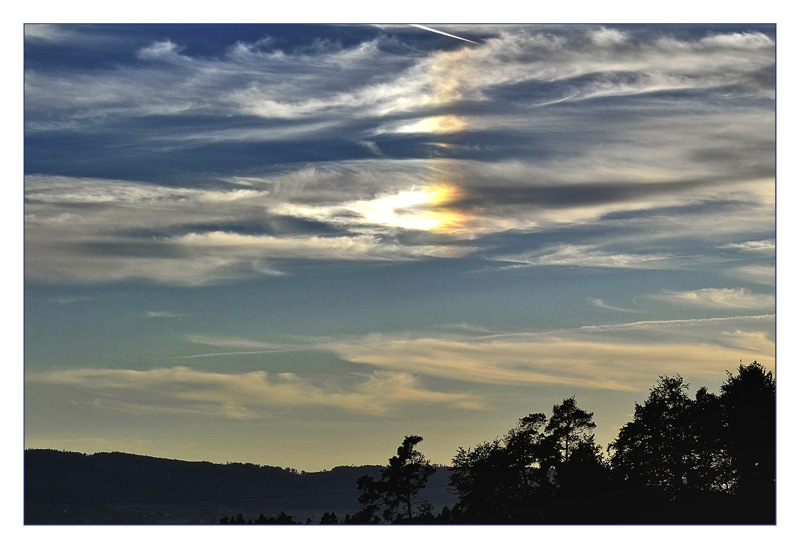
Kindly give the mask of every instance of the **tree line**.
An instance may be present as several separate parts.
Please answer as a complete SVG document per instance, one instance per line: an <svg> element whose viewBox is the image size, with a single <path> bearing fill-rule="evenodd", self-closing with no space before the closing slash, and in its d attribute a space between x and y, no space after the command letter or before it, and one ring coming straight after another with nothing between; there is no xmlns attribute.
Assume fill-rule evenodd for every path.
<svg viewBox="0 0 800 549"><path fill-rule="evenodd" d="M776 483L776 392L774 376L755 361L729 373L717 396L702 386L692 397L681 375L659 377L644 403L635 403L633 420L624 425L605 451L595 442L593 413L580 408L574 396L554 406L549 417L539 411L523 417L504 435L471 448L459 448L450 467L449 487L458 496L458 502L435 513L432 505L418 496L436 469L416 447L423 439L417 435L407 435L377 479L366 475L357 480L361 509L340 521L345 524L775 524ZM321 524L339 524L336 514L325 512ZM296 523L283 517L262 523ZM223 523L241 523L225 518Z"/></svg>

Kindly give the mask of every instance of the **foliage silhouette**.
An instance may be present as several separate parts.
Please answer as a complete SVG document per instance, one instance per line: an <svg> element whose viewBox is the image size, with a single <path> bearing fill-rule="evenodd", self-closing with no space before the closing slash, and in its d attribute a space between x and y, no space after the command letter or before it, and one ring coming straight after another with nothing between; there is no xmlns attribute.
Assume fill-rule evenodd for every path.
<svg viewBox="0 0 800 549"><path fill-rule="evenodd" d="M537 489L549 483L546 473L545 465L552 452L543 432L546 421L544 414L536 413L522 418L503 438L480 444L473 449L460 448L452 461L450 484L458 494L459 500L453 510L454 520L466 522L479 520L486 523L503 523L511 520L515 510L531 502Z"/></svg>
<svg viewBox="0 0 800 549"><path fill-rule="evenodd" d="M740 368L735 376L729 372L727 381L721 386L721 396L716 396L702 386L693 400L688 395L688 387L679 375L672 377L662 376L643 405L635 404L634 420L622 427L617 439L610 445L612 470L617 480L627 489L639 489L643 509L658 510L658 518L640 514L637 519L673 523L736 523L767 524L775 522L775 386L772 375L756 362Z"/></svg>
<svg viewBox="0 0 800 549"><path fill-rule="evenodd" d="M552 512L560 502L595 494L608 488L607 466L600 454L600 449L589 432L596 427L590 413L579 408L574 396L553 407L553 414L549 421L543 413L534 413L522 418L503 438L481 444L472 449L460 448L454 459L450 483L460 498L453 510L454 520L460 522L504 523L538 523L563 521Z"/></svg>
<svg viewBox="0 0 800 549"><path fill-rule="evenodd" d="M544 430L553 441L561 454L562 461L569 461L570 455L570 449L583 442L587 442L587 432L592 430L597 426L592 420L593 414L577 408L575 396L564 400L562 404L553 406L553 413Z"/></svg>
<svg viewBox="0 0 800 549"><path fill-rule="evenodd" d="M725 429L724 442L730 457L732 468L736 476L735 492L741 499L762 502L760 507L752 509L753 517L760 521L773 522L775 517L776 461L776 384L771 372L767 372L761 364L754 362L746 366L740 365L735 376L728 371L726 382L722 385L720 398L723 406L723 418Z"/></svg>
<svg viewBox="0 0 800 549"><path fill-rule="evenodd" d="M644 404L635 404L634 419L621 428L618 438L609 447L614 451L611 461L615 473L628 483L652 487L673 500L687 485L692 469L696 468L699 448L694 445L698 435L692 431L692 401L687 393L688 387L680 375L673 377L661 376Z"/></svg>
<svg viewBox="0 0 800 549"><path fill-rule="evenodd" d="M241 524L281 524L285 525L302 523L294 521L292 517L281 510L277 517L270 516L268 519L262 512L254 522L251 518L246 521L241 513L237 514L236 517L231 517L223 516L220 520L220 524L234 525Z"/></svg>
<svg viewBox="0 0 800 549"><path fill-rule="evenodd" d="M338 519L335 513L329 512L324 512L320 520L319 524L328 525L338 524Z"/></svg>
<svg viewBox="0 0 800 549"><path fill-rule="evenodd" d="M408 435L397 450L397 455L390 458L388 466L381 470L381 478L377 481L366 475L358 479L357 486L360 492L359 501L365 506L353 520L362 523L377 523L377 512L382 509L382 518L387 522L414 521L414 506L421 504L415 499L420 490L424 488L429 478L437 469L414 447L424 439L417 435ZM421 515L431 514L429 507L420 508Z"/></svg>

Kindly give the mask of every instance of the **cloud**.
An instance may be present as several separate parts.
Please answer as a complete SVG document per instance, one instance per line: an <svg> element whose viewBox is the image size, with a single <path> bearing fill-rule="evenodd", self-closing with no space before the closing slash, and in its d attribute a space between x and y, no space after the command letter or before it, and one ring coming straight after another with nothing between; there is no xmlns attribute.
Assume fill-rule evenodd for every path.
<svg viewBox="0 0 800 549"><path fill-rule="evenodd" d="M680 291L665 291L661 294L652 296L651 298L679 305L700 308L733 309L774 309L776 297L772 294L757 294L746 288L705 288L696 290Z"/></svg>
<svg viewBox="0 0 800 549"><path fill-rule="evenodd" d="M313 407L334 408L357 414L379 416L390 414L399 407L413 403L441 404L457 408L474 409L483 407L481 400L469 394L430 391L422 387L416 377L407 373L376 371L349 388L332 387L314 384L309 380L290 373L270 374L260 371L233 374L193 370L185 367L146 370L79 369L27 374L26 382L78 388L92 396L92 405L134 413L171 413L216 416L242 420L265 417L273 407Z"/></svg>
<svg viewBox="0 0 800 549"><path fill-rule="evenodd" d="M297 181L306 177L301 172L266 180L252 180L245 189L239 185L214 189L160 186L140 182L44 176L26 177L26 276L36 279L86 281L146 279L163 283L197 285L255 276L284 274L273 262L281 260L350 261L408 261L440 257L449 258L465 256L475 251L475 247L435 242L415 244L402 243L390 228L432 217L423 211L401 213L391 204L380 204L381 199L353 201L353 194L343 190L336 194L342 202L336 206L304 205L305 195L313 199L315 191L301 193L283 191L287 187L298 188ZM286 216L315 219L330 225L331 229L320 234L265 234L280 231ZM196 231L197 225L221 227L217 230ZM383 227L387 229L365 234L362 229ZM332 234L338 224L347 232L341 235ZM313 182L324 185L326 177L322 175ZM382 207L384 211L380 219L373 217ZM242 232L242 225L250 226L250 232Z"/></svg>
<svg viewBox="0 0 800 549"><path fill-rule="evenodd" d="M749 50L765 48L772 48L776 45L771 39L761 33L751 32L736 32L732 33L718 33L703 37L699 41L699 45L704 47L740 50Z"/></svg>
<svg viewBox="0 0 800 549"><path fill-rule="evenodd" d="M629 313L636 312L638 311L613 306L606 304L602 299L596 298L587 298L590 303L595 306L600 308L622 312L627 312Z"/></svg>
<svg viewBox="0 0 800 549"><path fill-rule="evenodd" d="M187 359L213 357L217 356L246 355L282 353L307 350L310 347L306 345L295 345L277 344L245 339L228 337L212 337L194 334L187 334L186 339L194 343L230 349L243 349L234 351L227 350L219 352L205 353L172 357L174 359Z"/></svg>
<svg viewBox="0 0 800 549"><path fill-rule="evenodd" d="M24 29L24 37L26 42L48 42L57 43L70 42L79 39L81 33L67 26L52 24L25 24Z"/></svg>
<svg viewBox="0 0 800 549"><path fill-rule="evenodd" d="M386 35L347 47L322 40L292 51L277 50L269 40L234 44L225 55L215 58L190 58L180 54L180 46L167 39L137 50L141 59L181 62L160 68L150 66L112 70L96 74L73 75L67 85L62 76L26 72L26 102L40 110L69 110L80 105L126 116L152 112L178 112L188 108L220 115L242 114L281 119L305 118L333 112L343 121L366 115L409 114L421 108L444 107L463 100L486 101L494 88L527 82L560 83L551 99L579 100L674 90L740 89L750 94L774 95L772 86L760 84L753 74L774 66L775 41L761 33L728 33L692 40L627 36L622 30L599 27L548 28L532 27L508 27L476 46L422 54L394 38ZM71 27L59 27L57 31L69 31Z"/></svg>
<svg viewBox="0 0 800 549"><path fill-rule="evenodd" d="M278 276L286 273L271 264L275 261L303 260L324 261L410 261L436 257L453 258L471 253L472 249L459 246L414 246L386 243L369 236L325 237L289 237L255 236L217 231L209 233L192 233L141 244L127 238L84 240L72 243L77 249L60 247L68 238L46 244L30 245L25 257L26 275L32 279L69 281L90 281L97 282L136 279L176 285L203 285L259 276ZM92 252L91 246L97 247L100 253ZM80 246L87 246L88 250L81 250ZM128 249L139 250L131 254Z"/></svg>
<svg viewBox="0 0 800 549"><path fill-rule="evenodd" d="M519 254L491 257L493 261L509 262L521 267L566 266L605 268L620 268L624 269L639 268L669 268L668 261L672 258L667 254L651 254L615 253L604 250L592 245L578 245L565 243L545 247L535 251Z"/></svg>
<svg viewBox="0 0 800 549"><path fill-rule="evenodd" d="M759 352L763 349L768 348L774 344L766 332L748 332L737 330L733 332L723 332L723 335L729 336L732 346L738 349L750 352Z"/></svg>
<svg viewBox="0 0 800 549"><path fill-rule="evenodd" d="M357 143L376 156L385 156L378 146L374 141L366 140L362 140Z"/></svg>
<svg viewBox="0 0 800 549"><path fill-rule="evenodd" d="M621 391L638 391L650 386L657 375L678 370L683 375L712 379L736 365L740 359L762 361L772 367L774 360L774 341L766 334L774 328L774 316L760 316L635 323L536 333L502 334L487 336L454 335L449 337L412 336L408 337L378 334L360 339L328 343L327 348L347 360L389 370L402 371L438 378L489 385L564 386Z"/></svg>
<svg viewBox="0 0 800 549"><path fill-rule="evenodd" d="M677 331L720 326L730 323L766 323L774 321L774 313L765 315L758 315L727 317L680 319L639 321L620 324L582 326L578 331L585 332L596 332L654 330L668 330Z"/></svg>
<svg viewBox="0 0 800 549"><path fill-rule="evenodd" d="M748 252L765 253L774 253L775 249L775 239L767 239L769 240L750 241L735 243L729 243L718 247L721 249L730 249Z"/></svg>
<svg viewBox="0 0 800 549"><path fill-rule="evenodd" d="M547 232L570 226L576 229L604 228L619 233L587 245L565 242L524 253L486 255L492 259L522 266L563 265L615 268L669 268L683 260L671 251L652 252L648 241L734 236L739 231L774 231L774 181L715 182L687 181L642 183L635 180L637 170L626 175L624 162L616 168L617 183L588 183L593 166L561 162L535 164L516 162L436 161L376 159L321 164L274 174L230 177L229 183L197 188L157 185L145 182L35 175L25 176L26 273L30 278L101 281L139 278L174 284L204 284L252 276L286 274L285 267L274 264L276 260L302 259L360 261L402 261L470 256L483 248L480 239L505 232ZM313 232L294 230L308 221L316 224ZM740 210L741 223L731 224L732 207ZM414 231L413 246L403 235ZM594 161L595 179L599 174L597 157Z"/></svg>
<svg viewBox="0 0 800 549"><path fill-rule="evenodd" d="M518 84L525 81L566 82L572 85L569 95L573 101L602 96L609 97L673 90L708 89L744 85L753 92L770 96L775 92L752 81L752 72L774 64L774 42L761 33L723 35L694 41L671 38L649 40L625 41L621 30L588 28L589 41L584 41L552 32L518 30L487 39L481 47L467 48L439 54L429 62L448 91L443 97L455 98L486 99L486 93L491 86ZM742 54L749 61L741 64ZM727 41L729 48L720 47Z"/></svg>
<svg viewBox="0 0 800 549"><path fill-rule="evenodd" d="M332 353L343 360L374 367L385 372L402 373L473 384L505 386L566 386L617 391L639 391L651 386L656 376L678 370L683 375L709 379L717 377L743 360L756 360L770 367L774 367L775 347L774 339L775 315L762 315L642 321L536 332L498 333L464 324L446 327L447 331L437 335L413 333L374 333L367 336L344 338L313 338L293 346L280 345L259 341L191 335L191 341L220 347L247 350L225 352L273 352L287 350L312 350Z"/></svg>
<svg viewBox="0 0 800 549"><path fill-rule="evenodd" d="M606 47L624 44L629 38L627 34L617 29L611 29L603 27L599 29L590 31L589 35L592 42L596 45L602 47Z"/></svg>
<svg viewBox="0 0 800 549"><path fill-rule="evenodd" d="M57 241L49 245L29 246L30 252L25 254L25 273L28 279L66 282L105 282L127 280L137 280L176 285L202 285L245 278L257 273L274 276L282 273L262 263L243 262L234 258L215 256L210 254L193 257L158 257L164 255L153 250L151 258L140 254L126 255L122 241L106 240L107 249L116 250L116 255L60 247Z"/></svg>
<svg viewBox="0 0 800 549"><path fill-rule="evenodd" d="M227 337L212 337L195 334L191 334L187 336L189 341L195 343L221 347L266 350L276 351L293 350L300 348L296 346L290 346L279 344L267 343L255 340Z"/></svg>
<svg viewBox="0 0 800 549"><path fill-rule="evenodd" d="M370 39L347 45L321 39L287 50L268 37L234 44L214 55L193 56L169 38L138 48L140 62L58 72L33 64L26 72L26 131L45 140L53 131L109 142L93 152L98 158L136 150L131 166L155 165L153 180L166 179L175 158L223 161L238 144L235 167L197 168L176 182L26 175L26 275L36 279L82 281L141 279L173 284L201 284L291 273L287 260L401 261L463 257L479 252L515 267L552 265L612 268L668 268L690 261L675 242L704 243L706 257L733 249L738 238L753 245L774 236L774 84L763 76L774 68L775 41L761 32L718 33L700 38L675 38L666 27L647 32L603 26L516 26L474 27L476 35L456 26L444 28L456 35L481 36L484 42L455 49L422 51L402 41L419 31L386 29ZM502 235L558 233L558 244L522 253L489 251ZM582 235L596 228L605 236L586 242ZM77 27L63 26L41 32L78 32ZM150 128L151 115L158 115L158 132ZM287 143L287 154L270 144ZM635 96L635 101L600 101Z"/></svg>
<svg viewBox="0 0 800 549"><path fill-rule="evenodd" d="M137 58L148 60L177 60L179 59L188 60L188 58L180 55L179 54L184 48L167 39L163 41L155 42L148 46L137 51Z"/></svg>
<svg viewBox="0 0 800 549"><path fill-rule="evenodd" d="M394 261L413 259L421 257L456 257L464 255L474 250L465 247L445 246L410 246L382 243L378 239L368 236L322 237L312 236L283 238L266 235L245 235L219 231L208 233L192 233L171 239L170 242L186 248L208 250L210 254L219 249L227 257L266 259L286 258L319 260Z"/></svg>
<svg viewBox="0 0 800 549"><path fill-rule="evenodd" d="M738 267L730 271L732 275L743 280L754 283L774 286L776 282L776 274L774 265L769 266L749 265L747 266Z"/></svg>
<svg viewBox="0 0 800 549"><path fill-rule="evenodd" d="M62 297L52 298L47 301L56 303L60 305L73 305L71 304L87 301L91 301L95 299L94 297L87 297L83 296L79 297L74 297Z"/></svg>
<svg viewBox="0 0 800 549"><path fill-rule="evenodd" d="M181 313L166 311L148 311L144 313L144 317L150 319L165 319L178 318L186 315Z"/></svg>

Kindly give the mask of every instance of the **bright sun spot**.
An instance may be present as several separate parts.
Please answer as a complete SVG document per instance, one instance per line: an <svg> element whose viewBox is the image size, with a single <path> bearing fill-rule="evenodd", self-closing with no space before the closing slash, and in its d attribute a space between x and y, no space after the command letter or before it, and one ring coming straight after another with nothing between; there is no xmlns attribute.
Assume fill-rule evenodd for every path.
<svg viewBox="0 0 800 549"><path fill-rule="evenodd" d="M430 117L418 120L412 123L401 126L397 131L400 133L436 133L436 134L457 132L466 128L466 121L461 117L453 115L440 116Z"/></svg>
<svg viewBox="0 0 800 549"><path fill-rule="evenodd" d="M406 229L429 230L445 230L461 220L462 216L453 210L441 208L457 195L458 189L451 185L438 185L424 190L413 190L400 192L396 194L377 198L367 201L360 201L354 205L354 209L363 215L365 219L372 223L398 227Z"/></svg>

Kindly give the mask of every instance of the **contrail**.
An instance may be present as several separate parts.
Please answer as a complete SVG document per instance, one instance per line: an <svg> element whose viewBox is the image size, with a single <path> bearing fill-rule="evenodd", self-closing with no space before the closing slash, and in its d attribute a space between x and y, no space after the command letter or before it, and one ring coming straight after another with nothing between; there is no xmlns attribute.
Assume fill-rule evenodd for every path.
<svg viewBox="0 0 800 549"><path fill-rule="evenodd" d="M440 34L478 45L480 44L468 39L451 34L438 30L432 28L417 24L411 24L411 26L428 31Z"/></svg>

